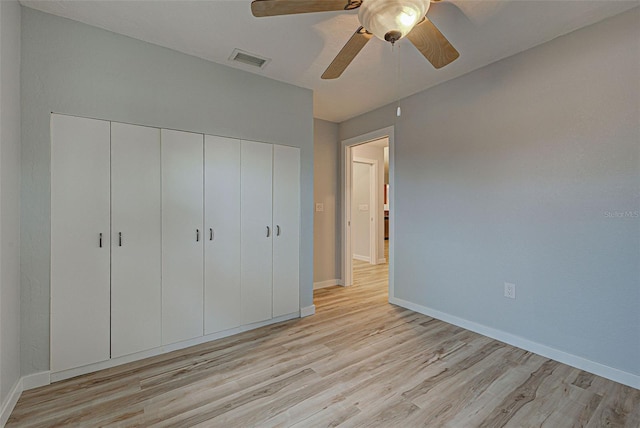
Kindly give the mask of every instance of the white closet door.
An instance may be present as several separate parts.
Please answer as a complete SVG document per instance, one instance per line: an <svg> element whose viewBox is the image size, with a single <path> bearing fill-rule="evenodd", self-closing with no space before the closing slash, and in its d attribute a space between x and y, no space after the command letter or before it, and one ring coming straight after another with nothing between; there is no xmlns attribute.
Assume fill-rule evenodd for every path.
<svg viewBox="0 0 640 428"><path fill-rule="evenodd" d="M111 279L111 353L113 358L161 346L161 189L160 160L160 129L116 123L111 123L111 210L112 214Z"/></svg>
<svg viewBox="0 0 640 428"><path fill-rule="evenodd" d="M205 335L240 326L242 322L241 310L240 265L240 155L241 145L239 140L206 135L205 140Z"/></svg>
<svg viewBox="0 0 640 428"><path fill-rule="evenodd" d="M51 371L56 372L110 359L110 170L110 122L52 114L51 119L51 353Z"/></svg>
<svg viewBox="0 0 640 428"><path fill-rule="evenodd" d="M162 179L162 343L168 344L203 336L203 244L204 240L203 221L203 135L162 129L161 135Z"/></svg>
<svg viewBox="0 0 640 428"><path fill-rule="evenodd" d="M273 223L275 232L273 242L273 317L299 312L299 271L300 211L300 152L298 148L274 145L273 176Z"/></svg>
<svg viewBox="0 0 640 428"><path fill-rule="evenodd" d="M241 225L242 229L241 248L242 323L248 324L272 318L272 238L273 234L272 225L272 145L252 142L242 141L241 146Z"/></svg>

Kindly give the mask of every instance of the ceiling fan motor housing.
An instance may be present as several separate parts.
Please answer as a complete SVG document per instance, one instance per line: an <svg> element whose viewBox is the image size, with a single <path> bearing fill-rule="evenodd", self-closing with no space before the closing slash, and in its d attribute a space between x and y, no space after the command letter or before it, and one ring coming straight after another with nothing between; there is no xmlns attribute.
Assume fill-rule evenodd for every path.
<svg viewBox="0 0 640 428"><path fill-rule="evenodd" d="M424 18L429 8L430 0L363 0L360 8L358 17L362 26L368 31L372 33L380 39L394 43L398 40L406 36L413 28L417 24Z"/></svg>
<svg viewBox="0 0 640 428"><path fill-rule="evenodd" d="M385 34L384 39L389 42L393 44L402 37L402 33L399 31L395 30L391 30Z"/></svg>

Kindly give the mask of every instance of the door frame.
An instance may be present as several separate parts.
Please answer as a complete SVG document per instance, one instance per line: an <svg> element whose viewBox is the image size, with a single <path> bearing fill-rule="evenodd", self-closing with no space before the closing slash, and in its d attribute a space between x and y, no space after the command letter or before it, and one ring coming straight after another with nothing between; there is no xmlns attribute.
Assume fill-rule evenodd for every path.
<svg viewBox="0 0 640 428"><path fill-rule="evenodd" d="M351 174L352 160L351 147L383 138L388 138L389 144L389 182L390 186L389 199L390 208L389 213L389 298L394 297L394 212L395 208L394 197L395 193L394 180L394 125L346 139L341 141L341 179L342 201L341 213L342 271L343 286L351 286L353 283L352 260L351 256L352 252L351 233L349 222L349 217L351 201Z"/></svg>
<svg viewBox="0 0 640 428"><path fill-rule="evenodd" d="M352 156L352 166L354 162L366 164L370 166L369 173L369 179L370 183L369 190L369 211L370 215L369 228L369 252L370 258L369 263L373 265L378 264L378 243L379 239L378 232L379 217L378 208L378 190L377 186L378 178L378 160ZM353 212L349 211L349 217L349 222L353 216ZM349 192L351 197L352 186L349 186ZM349 204L351 210L354 208L351 203L351 198ZM349 240L353 240L352 235Z"/></svg>

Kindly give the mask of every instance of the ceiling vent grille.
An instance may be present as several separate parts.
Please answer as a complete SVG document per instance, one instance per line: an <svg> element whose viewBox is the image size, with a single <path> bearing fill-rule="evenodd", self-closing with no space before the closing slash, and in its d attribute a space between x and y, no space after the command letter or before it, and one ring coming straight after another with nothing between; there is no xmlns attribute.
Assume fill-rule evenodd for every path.
<svg viewBox="0 0 640 428"><path fill-rule="evenodd" d="M260 57L260 56L243 51L236 48L233 51L230 57L229 56L229 60L247 65L263 69L271 60L268 58Z"/></svg>

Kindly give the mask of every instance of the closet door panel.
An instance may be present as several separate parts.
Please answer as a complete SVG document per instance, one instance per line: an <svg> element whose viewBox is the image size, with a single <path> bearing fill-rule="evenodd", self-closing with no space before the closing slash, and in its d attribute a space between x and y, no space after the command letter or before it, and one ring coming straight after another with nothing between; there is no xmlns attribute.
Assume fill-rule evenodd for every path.
<svg viewBox="0 0 640 428"><path fill-rule="evenodd" d="M160 129L116 123L111 123L111 211L112 215L111 280L111 352L113 358L161 346L161 187L160 164Z"/></svg>
<svg viewBox="0 0 640 428"><path fill-rule="evenodd" d="M272 238L273 234L272 225L272 145L252 142L242 141L241 146L241 219L242 235L241 240L241 257L242 323L247 324L267 320L272 317Z"/></svg>
<svg viewBox="0 0 640 428"><path fill-rule="evenodd" d="M161 135L162 181L162 343L168 344L203 336L203 244L204 240L203 219L203 135L162 129Z"/></svg>
<svg viewBox="0 0 640 428"><path fill-rule="evenodd" d="M206 135L205 140L205 335L240 326L242 323L241 308L240 240L241 236L240 183L240 163L241 145L239 140Z"/></svg>
<svg viewBox="0 0 640 428"><path fill-rule="evenodd" d="M110 123L104 121L52 114L51 119L51 342L51 371L56 372L110 359L110 259L109 255L110 235L110 173L109 169Z"/></svg>
<svg viewBox="0 0 640 428"><path fill-rule="evenodd" d="M274 145L273 178L273 222L274 226L273 251L273 317L299 312L299 275L300 207L300 152L298 148Z"/></svg>

